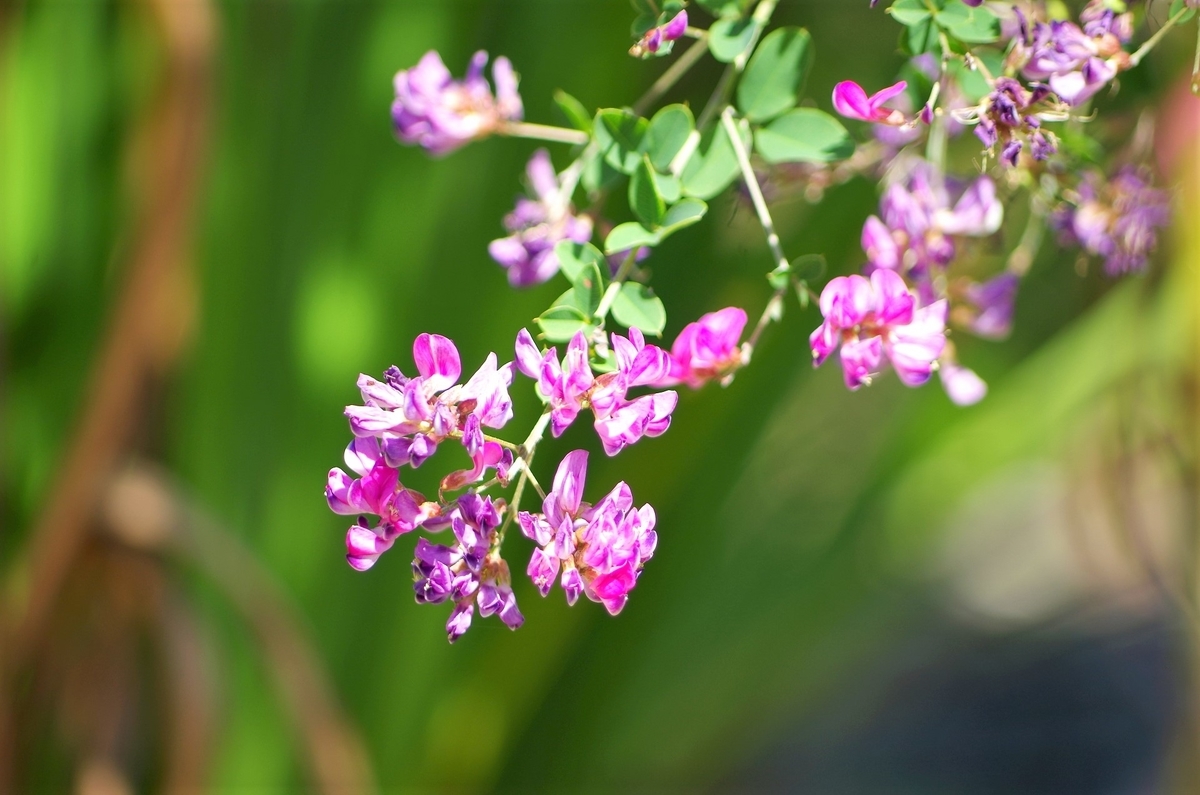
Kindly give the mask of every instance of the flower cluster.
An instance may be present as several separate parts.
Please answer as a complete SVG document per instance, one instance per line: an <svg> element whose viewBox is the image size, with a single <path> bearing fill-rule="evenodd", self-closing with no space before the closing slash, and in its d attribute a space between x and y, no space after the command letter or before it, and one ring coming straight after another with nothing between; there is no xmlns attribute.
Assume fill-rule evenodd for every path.
<svg viewBox="0 0 1200 795"><path fill-rule="evenodd" d="M484 618L495 613L511 630L519 628L524 622L511 587L511 578L508 566L495 549L496 535L501 519L495 503L490 498L468 493L460 496L447 518L455 539L454 546L434 544L423 538L418 540L412 565L417 603L437 604L450 600L455 605L446 626L449 641L454 642L470 628L476 605Z"/></svg>
<svg viewBox="0 0 1200 795"><path fill-rule="evenodd" d="M1132 14L1116 14L1104 0L1093 0L1081 14L1082 28L1073 22L1061 20L1029 22L1019 8L1013 8L1018 20L1018 34L1015 38L1011 58L1027 80L1046 82L1051 90L1066 104L1076 107L1087 101L1112 81L1121 70L1128 67L1130 61L1122 46L1132 37Z"/></svg>
<svg viewBox="0 0 1200 795"><path fill-rule="evenodd" d="M429 51L414 68L398 72L394 79L395 100L392 105L392 118L398 138L405 143L418 145L435 155L445 155L472 141L492 134L506 121L521 120L524 106L517 91L517 78L509 59L501 57L494 62L492 74L496 89L494 95L482 73L489 56L482 50L473 55L464 80L454 80L436 51Z"/></svg>
<svg viewBox="0 0 1200 795"><path fill-rule="evenodd" d="M565 457L558 467L552 490L544 499L542 514L521 512L518 517L522 532L536 544L528 568L528 574L543 596L547 596L561 570L560 583L569 604L574 604L581 593L602 604L612 616L621 611L645 564L652 556L657 543L654 511L648 504L634 510L632 494L626 483L621 482L594 506L582 501L587 467L587 451L576 450Z"/></svg>
<svg viewBox="0 0 1200 795"><path fill-rule="evenodd" d="M827 284L820 297L820 308L825 321L809 336L815 365L819 366L837 350L842 365L846 386L852 390L871 383L872 378L880 372L885 356L891 363L901 381L908 386L918 386L928 381L945 346L946 301L940 300L918 309L916 296L910 293L903 279L894 271L878 268L868 279L858 275L836 277Z"/></svg>
<svg viewBox="0 0 1200 795"><path fill-rule="evenodd" d="M518 198L515 208L503 221L510 236L492 241L488 249L492 258L507 270L508 280L514 286L523 287L544 283L559 271L559 261L554 249L558 242L568 239L583 244L592 237L592 222L588 216L574 214L568 191L561 184L545 149L538 149L527 164L528 181L536 199Z"/></svg>
<svg viewBox="0 0 1200 795"><path fill-rule="evenodd" d="M577 332L572 338L560 363L556 347L541 353L527 330L522 329L516 340L516 363L521 372L537 381L538 391L549 404L551 429L554 436L560 436L584 409L590 408L594 416L594 426L606 453L611 456L645 436L654 437L667 431L678 394L670 389L629 399L628 390L635 387L656 385L668 379L672 361L665 351L653 345L648 345L639 329L631 328L628 338L614 333L610 336L617 366L614 371L595 376L589 362L589 345L583 332Z"/></svg>
<svg viewBox="0 0 1200 795"><path fill-rule="evenodd" d="M515 339L513 362L502 365L494 353L464 383L458 348L446 337L422 333L413 344L414 377L392 366L381 379L359 376L362 404L346 407L353 439L325 485L331 510L355 518L346 535L346 559L357 571L371 569L400 536L420 531L412 564L416 602L452 605L446 630L452 642L466 633L475 615L496 615L512 630L524 623L502 547L514 523L533 546L526 574L544 597L557 580L572 606L582 594L617 615L657 547L656 514L648 504L637 508L624 480L594 504L584 500L588 453L577 449L562 458L547 494L531 469L539 443L562 434L586 411L606 455L667 431L680 398L672 387L728 384L752 359L764 330L781 318L793 291L802 310L815 301L823 318L808 339L815 367L836 354L846 387L856 391L890 368L904 386L923 386L937 373L950 401L967 406L984 398L989 386L958 359L959 333L995 340L1010 334L1021 279L1034 262L1047 223L1117 274L1145 268L1169 215L1169 195L1153 187L1148 169L1125 164L1108 179L1092 166L1102 149L1087 142L1088 104L1123 71L1134 67L1171 26L1193 19L1200 0L1175 1L1169 20L1132 54L1133 17L1122 0L1089 0L1076 21L1052 17L1044 1L895 0L890 16L908 29L902 40L910 56L896 82L872 94L850 79L837 84L830 99L838 115L869 124L872 138L859 148L839 120L801 98L808 34L797 28L767 29L775 3L636 3L632 56L664 56L683 35L698 39L636 103L594 112L563 92L555 97L571 128L525 122L513 66L499 57L485 80L486 52L476 53L461 81L453 78L435 51L396 75L393 119L398 140L441 156L493 133L571 145L573 161L559 173L546 149L535 149L526 166L527 187L487 249L514 287L532 287L562 276L570 286ZM745 340L748 315L730 306L685 324L668 350L646 341L667 330L666 307L651 287L651 258L665 238L702 220L712 199L741 178L740 196L753 205L771 254L773 295ZM883 186L878 212L865 219L861 234L863 270L810 287L825 272L824 258L787 256L768 203L789 178L815 203L825 189L856 176L876 178ZM682 103L644 115L706 52L731 65L698 118ZM441 476L435 499L403 486L402 469L422 466L448 440L471 464ZM509 391L517 372L531 379L544 408L522 443L495 437L514 417ZM1009 205L1026 196L1025 233L999 235ZM700 9L721 17L707 33L688 26ZM605 217L607 198L624 193L629 211ZM542 498L540 513L521 509L531 489ZM1010 239L1018 241L998 269L998 248ZM954 172L955 164L973 164L969 175ZM576 212L580 193L590 209Z"/></svg>
<svg viewBox="0 0 1200 795"><path fill-rule="evenodd" d="M1151 187L1148 176L1144 171L1126 166L1109 181L1094 169L1086 173L1076 190L1068 193L1066 201L1055 214L1054 222L1064 243L1080 245L1086 252L1104 258L1106 274L1113 276L1143 269L1157 245L1157 230L1168 225L1170 218L1169 196L1166 192Z"/></svg>

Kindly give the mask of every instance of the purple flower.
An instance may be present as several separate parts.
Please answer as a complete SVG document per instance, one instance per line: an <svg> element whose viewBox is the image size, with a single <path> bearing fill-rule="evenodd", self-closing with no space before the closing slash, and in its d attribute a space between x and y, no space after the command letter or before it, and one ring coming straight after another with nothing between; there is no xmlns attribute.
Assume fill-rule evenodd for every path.
<svg viewBox="0 0 1200 795"><path fill-rule="evenodd" d="M491 499L468 493L460 496L449 520L456 542L453 546L433 544L422 538L418 542L413 563L414 587L417 603L436 604L451 600L455 605L446 626L450 643L456 640L469 629L476 606L482 618L496 613L510 629L518 629L524 622L511 588L511 577L507 564L492 547L501 518Z"/></svg>
<svg viewBox="0 0 1200 795"><path fill-rule="evenodd" d="M379 556L390 548L397 537L412 530L440 514L440 506L425 501L421 494L402 487L397 469L386 464L377 440L373 438L354 439L345 451L345 462L348 468L361 477L354 479L338 467L330 470L325 491L327 502L334 512L342 515L371 514L379 517L378 526L371 528L363 515L349 530L346 537L347 560L353 568L363 572L372 567Z"/></svg>
<svg viewBox="0 0 1200 795"><path fill-rule="evenodd" d="M969 284L965 292L965 317L962 322L970 331L981 337L993 339L1003 339L1011 333L1015 299L1020 281L1019 277L1012 273L1003 273L986 282Z"/></svg>
<svg viewBox="0 0 1200 795"><path fill-rule="evenodd" d="M696 390L713 378L723 378L742 365L742 352L739 342L748 318L745 311L736 307L729 307L718 311L704 315L699 320L684 327L672 346L670 356L670 369L668 375L655 384L661 386L671 386L682 382Z"/></svg>
<svg viewBox="0 0 1200 795"><path fill-rule="evenodd" d="M836 111L844 117L868 122L898 126L909 123L909 120L902 111L884 108L883 104L903 93L907 87L907 83L902 81L869 96L860 85L852 81L843 81L835 86L833 94L833 104Z"/></svg>
<svg viewBox="0 0 1200 795"><path fill-rule="evenodd" d="M633 327L628 338L612 333L611 340L617 366L615 371L594 377L588 359L588 343L583 331L577 332L568 345L561 364L555 347L541 353L527 330L522 329L516 340L516 365L521 372L537 381L539 393L548 401L551 412L550 428L554 437L560 436L584 408L591 408L594 416L594 427L608 455L615 455L626 446L646 436L655 437L667 430L678 395L670 390L628 399L628 390L635 387L656 385L666 378L671 366L670 356L660 348L646 344L641 332Z"/></svg>
<svg viewBox="0 0 1200 795"><path fill-rule="evenodd" d="M1096 18L1086 22L1091 33L1068 21L1037 22L1032 27L1022 24L1023 36L1017 39L1014 56L1021 65L1022 74L1030 80L1048 83L1050 88L1066 104L1076 106L1088 100L1112 80L1129 59L1121 48L1122 39L1112 31L1123 32L1127 21L1118 23L1114 19L1106 23Z"/></svg>
<svg viewBox="0 0 1200 795"><path fill-rule="evenodd" d="M997 232L1003 217L1003 207L997 198L994 183L986 176L978 178L954 199L946 183L929 164L923 163L912 170L906 181L894 183L885 191L880 207L880 216L871 216L865 221L861 242L871 268L893 270L910 276L919 282L927 281L936 270L947 267L956 255L955 237L983 237Z"/></svg>
<svg viewBox="0 0 1200 795"><path fill-rule="evenodd" d="M859 275L836 277L825 286L819 303L825 321L809 336L815 365L819 366L834 352L838 350L847 387L853 391L866 384L880 371L885 356L889 359L899 378L906 386L919 386L928 380L945 346L945 325L946 303L943 299L921 308L916 308L916 299L895 271L880 269L871 274L870 281Z"/></svg>
<svg viewBox="0 0 1200 795"><path fill-rule="evenodd" d="M558 578L569 603L573 605L581 593L602 604L614 616L621 611L645 564L652 556L656 546L655 513L649 504L634 511L631 491L623 481L593 507L582 500L587 464L587 451L577 450L567 455L559 465L552 490L546 497L541 514L520 513L517 518L523 533L537 544L526 572L544 597Z"/></svg>
<svg viewBox="0 0 1200 795"><path fill-rule="evenodd" d="M414 68L398 72L394 79L395 99L392 105L392 116L397 136L404 143L418 145L435 155L448 154L469 142L492 134L506 121L522 119L523 107L517 88L517 78L508 59L501 57L495 60L492 73L496 91L494 95L482 73L489 57L486 52L479 51L472 57L465 79L455 81L436 51L429 51Z"/></svg>
<svg viewBox="0 0 1200 795"><path fill-rule="evenodd" d="M463 385L456 384L461 374L461 361L454 343L441 335L422 334L414 341L413 354L419 375L409 379L396 367L389 368L382 382L361 374L358 383L365 405L347 407L345 411L356 438L378 438L384 458L390 467L418 466L435 451L438 444L448 437L462 435L468 419L474 416L482 427L502 428L512 416L512 406L508 391L513 376L511 363L498 368L496 354L490 354L476 373Z"/></svg>
<svg viewBox="0 0 1200 795"><path fill-rule="evenodd" d="M1168 225L1170 218L1170 198L1167 192L1151 187L1149 175L1143 170L1126 166L1107 182L1099 172L1091 171L1085 174L1076 191L1067 195L1071 203L1060 208L1055 214L1054 223L1060 229L1064 242L1077 242L1085 251L1104 258L1106 274L1113 276L1143 269L1157 245L1157 230Z"/></svg>
<svg viewBox="0 0 1200 795"><path fill-rule="evenodd" d="M636 57L648 57L659 53L666 54L670 52L670 44L684 35L688 25L688 16L686 10L681 10L667 22L652 28L645 33L640 40L631 47L630 54Z"/></svg>
<svg viewBox="0 0 1200 795"><path fill-rule="evenodd" d="M1033 107L1045 101L1050 95L1050 87L1036 83L1031 92L1013 78L1001 77L996 79L993 90L984 100L978 111L978 122L974 133L990 151L1000 143L1002 161L1015 168L1020 153L1028 141L1031 156L1036 160L1045 160L1057 151L1057 141L1053 134L1042 131L1038 108Z"/></svg>
<svg viewBox="0 0 1200 795"><path fill-rule="evenodd" d="M515 208L504 220L505 227L511 235L492 241L488 250L492 258L507 270L510 283L514 286L523 287L545 282L559 271L559 260L553 248L566 238L581 244L591 239L592 223L588 216L574 214L569 195L565 195L546 150L538 149L527 164L527 177L537 199L518 198Z"/></svg>

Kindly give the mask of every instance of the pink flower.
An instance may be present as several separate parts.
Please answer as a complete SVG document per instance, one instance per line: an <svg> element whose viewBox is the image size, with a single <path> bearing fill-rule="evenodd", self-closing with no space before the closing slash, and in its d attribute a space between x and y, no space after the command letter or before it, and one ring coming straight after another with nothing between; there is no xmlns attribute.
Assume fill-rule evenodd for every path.
<svg viewBox="0 0 1200 795"><path fill-rule="evenodd" d="M833 104L836 111L844 117L868 122L899 126L909 123L909 119L901 111L882 107L885 103L903 93L907 87L907 83L903 81L882 90L871 96L858 84L852 81L844 81L836 85L833 94Z"/></svg>
<svg viewBox="0 0 1200 795"><path fill-rule="evenodd" d="M870 281L859 275L836 277L827 284L820 298L820 307L825 320L809 337L816 367L821 365L835 350L839 351L847 387L853 391L870 381L880 370L885 356L891 363L901 381L908 386L919 386L929 379L945 346L945 325L946 303L943 299L921 308L916 308L916 299L909 291L902 278L893 271L881 269L871 273Z"/></svg>
<svg viewBox="0 0 1200 795"><path fill-rule="evenodd" d="M736 307L729 307L706 315L684 327L672 346L670 356L670 371L667 376L656 383L662 387L683 383L694 389L698 389L713 378L720 378L736 370L742 364L742 351L739 343L747 320L746 311Z"/></svg>
<svg viewBox="0 0 1200 795"><path fill-rule="evenodd" d="M652 556L656 546L655 513L649 504L634 511L631 491L623 481L594 506L582 501L587 465L587 451L577 450L568 454L559 465L552 491L546 496L541 514L519 513L518 520L524 534L538 545L532 556L527 572L543 596L548 594L561 569L560 583L569 603L573 605L581 593L604 606L614 616L622 609L644 565Z"/></svg>
<svg viewBox="0 0 1200 795"><path fill-rule="evenodd" d="M463 385L456 384L462 372L459 354L453 342L439 335L422 334L414 341L413 356L418 372L418 377L408 378L396 367L389 368L381 382L362 374L358 383L365 405L347 407L345 411L355 437L379 439L384 458L390 466L419 465L435 451L438 444L448 437L461 435L469 418L474 416L483 427L501 428L512 418L512 406L508 391L513 376L512 363L499 367L495 354L490 354L475 374Z"/></svg>
<svg viewBox="0 0 1200 795"><path fill-rule="evenodd" d="M404 488L399 481L398 470L385 463L378 441L372 437L352 440L345 453L345 462L348 468L361 477L354 479L338 467L329 472L325 494L331 510L342 515L371 514L379 516L379 524L373 529L362 515L346 535L347 561L360 572L371 568L380 555L391 547L395 539L441 514L438 504L428 502L417 492Z"/></svg>
<svg viewBox="0 0 1200 795"><path fill-rule="evenodd" d="M555 347L541 354L528 330L521 330L516 341L516 364L522 373L537 380L539 392L546 398L551 410L550 430L555 437L559 436L571 425L582 410L590 407L594 416L594 426L607 454L611 456L645 436L658 436L667 430L678 397L674 391L665 391L628 399L628 389L658 384L666 377L671 367L669 354L656 346L647 345L641 332L630 328L628 338L613 334L611 340L617 366L614 372L593 376L588 359L588 342L582 330L571 339L561 364Z"/></svg>

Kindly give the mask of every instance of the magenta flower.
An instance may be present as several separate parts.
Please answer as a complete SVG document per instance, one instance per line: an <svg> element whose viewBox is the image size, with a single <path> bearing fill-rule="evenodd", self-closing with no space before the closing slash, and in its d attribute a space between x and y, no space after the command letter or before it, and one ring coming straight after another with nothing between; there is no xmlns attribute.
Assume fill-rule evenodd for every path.
<svg viewBox="0 0 1200 795"><path fill-rule="evenodd" d="M372 567L380 555L391 547L397 537L412 530L441 513L438 504L428 502L417 492L404 488L400 482L398 471L385 462L377 440L373 438L354 439L345 451L345 462L348 468L360 477L355 479L339 468L330 469L325 492L330 509L341 515L366 514L379 516L378 526L371 528L363 515L349 530L346 537L347 561L355 570L364 571Z"/></svg>
<svg viewBox="0 0 1200 795"><path fill-rule="evenodd" d="M592 220L586 215L575 215L569 195L565 195L547 152L540 148L532 156L527 166L527 177L537 199L519 198L512 213L505 217L504 224L510 235L493 241L488 248L490 256L507 270L510 283L518 288L545 282L559 271L559 261L554 249L560 241L568 239L580 243L589 242L592 232Z"/></svg>
<svg viewBox="0 0 1200 795"><path fill-rule="evenodd" d="M672 346L670 356L670 370L667 376L655 384L661 386L671 386L682 382L697 390L711 379L722 378L736 370L742 363L742 350L739 342L747 320L746 311L736 307L729 307L706 315L684 327Z"/></svg>
<svg viewBox="0 0 1200 795"><path fill-rule="evenodd" d="M506 121L522 119L523 107L517 88L517 78L508 59L501 57L495 60L492 72L496 90L494 95L482 73L489 57L486 52L479 51L472 57L465 79L455 81L436 51L429 51L414 68L398 72L394 79L395 99L392 105L392 116L397 136L404 143L418 145L435 155L448 154L469 142L492 134Z"/></svg>
<svg viewBox="0 0 1200 795"><path fill-rule="evenodd" d="M582 592L593 601L602 603L612 616L621 611L645 564L652 556L656 546L655 513L649 504L634 511L631 491L623 481L593 507L582 500L586 476L587 452L578 450L567 455L559 465L552 490L546 497L541 514L519 513L518 520L524 534L538 545L532 556L527 572L544 597L548 594L561 569L560 584L572 606Z"/></svg>
<svg viewBox="0 0 1200 795"><path fill-rule="evenodd" d="M912 170L906 181L892 184L885 192L880 205L881 217L872 216L865 221L861 242L871 268L893 270L908 276L921 286L927 303L934 297L928 289L929 278L952 262L957 252L955 237L985 237L997 231L1003 219L1003 207L997 197L994 183L986 176L977 179L954 197L945 179L936 173L932 165L923 163Z"/></svg>
<svg viewBox="0 0 1200 795"><path fill-rule="evenodd" d="M670 51L669 43L676 41L684 35L688 25L688 16L686 10L681 10L671 19L664 24L652 28L644 34L640 40L631 47L630 54L636 57L647 57L661 52L665 54Z"/></svg>
<svg viewBox="0 0 1200 795"><path fill-rule="evenodd" d="M899 110L884 108L885 103L903 93L907 87L907 83L902 81L869 96L860 85L852 81L843 81L835 86L833 94L833 104L836 111L844 117L868 122L898 126L908 124L910 120Z"/></svg>
<svg viewBox="0 0 1200 795"><path fill-rule="evenodd" d="M500 517L491 499L470 493L460 496L449 520L456 542L453 546L435 545L423 538L418 541L413 562L414 588L417 603L437 604L450 600L455 603L446 626L449 640L453 643L469 629L476 606L483 618L495 613L512 630L519 628L524 622L511 588L511 577L507 563L492 548Z"/></svg>
<svg viewBox="0 0 1200 795"><path fill-rule="evenodd" d="M819 303L825 321L809 336L815 365L819 366L834 352L838 350L847 387L853 391L866 384L880 371L885 355L903 383L908 386L919 386L929 379L945 346L945 326L946 304L943 299L918 309L915 298L896 272L881 269L871 273L870 281L858 275L833 278L824 288Z"/></svg>
<svg viewBox="0 0 1200 795"><path fill-rule="evenodd" d="M539 393L548 401L551 412L550 428L553 435L558 437L571 425L582 410L589 408L593 411L595 429L608 455L615 455L626 446L646 436L654 437L666 432L678 397L674 391L665 391L629 399L627 393L632 388L659 384L670 371L670 356L654 345L647 345L641 332L630 328L628 339L613 333L611 339L617 366L615 371L596 377L592 373L588 358L588 342L582 330L573 337L560 364L556 348L541 353L527 330L522 329L516 340L516 365L521 372L537 381Z"/></svg>
<svg viewBox="0 0 1200 795"><path fill-rule="evenodd" d="M358 381L365 405L347 407L345 411L356 438L378 438L388 466L418 466L435 451L438 444L449 437L461 437L469 417L475 416L482 427L501 428L512 418L512 406L508 391L513 376L511 363L498 368L496 354L490 354L476 373L463 385L456 384L461 374L461 361L454 343L441 335L421 334L414 342L413 353L419 376L409 379L396 367L389 368L382 382L362 374Z"/></svg>

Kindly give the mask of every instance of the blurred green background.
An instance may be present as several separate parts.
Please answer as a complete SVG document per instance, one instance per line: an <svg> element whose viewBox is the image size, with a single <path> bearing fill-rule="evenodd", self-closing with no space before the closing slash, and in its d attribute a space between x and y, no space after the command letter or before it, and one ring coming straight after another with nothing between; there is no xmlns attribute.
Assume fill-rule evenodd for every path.
<svg viewBox="0 0 1200 795"><path fill-rule="evenodd" d="M1185 634L1168 595L1192 583L1194 470L1192 308L1198 240L1171 235L1150 275L1117 283L1077 271L1075 254L1048 244L1021 289L1013 338L1003 343L957 340L959 356L992 384L987 401L957 410L936 385L909 391L890 378L848 395L834 366L812 371L806 340L819 315L792 306L733 385L683 395L671 432L606 460L585 423L545 446L538 472L576 446L593 449L589 499L622 478L658 511L660 547L619 619L592 604L540 598L522 575L514 587L528 623L517 633L483 619L453 648L444 641L445 608L416 606L404 543L364 575L343 562L345 521L327 511L321 488L350 436L340 409L357 400L356 375L410 364L411 338L426 330L454 338L469 372L492 349L510 359L513 335L562 291L561 283L515 293L485 251L518 190L530 142L489 139L439 161L393 142L388 114L392 74L436 48L456 75L476 48L513 59L530 121L562 123L550 95L562 87L591 108L630 104L665 66L626 57L632 13L625 0L227 0L212 4L206 147L200 147L178 313L185 342L139 398L136 427L117 462L154 461L212 527L246 547L196 558L98 531L93 519L33 650L9 667L7 782L16 791L157 791L173 780L171 749L182 735L195 757L192 784L218 792L330 789L314 769L311 735L279 689L306 664L270 651L271 633L238 606L237 583L258 576L292 615L352 746L361 742L366 786L396 792L780 790L922 792L1144 792L1167 787L1189 768ZM11 630L35 587L37 518L65 496L57 475L96 393L89 387L147 216L143 123L164 100L171 58L160 12L148 1L5 0L0 6L0 300L3 461L0 549ZM669 311L668 339L699 314L736 303L756 317L768 295L769 254L750 207L733 194L715 202L704 223L662 245L649 265ZM784 0L775 21L809 27L819 55L808 92L823 109L837 79L885 86L901 64L892 20L858 0ZM774 206L788 254L825 253L835 274L859 269L861 223L878 202L874 184L854 179L815 205L791 198ZM1163 96L1184 72L1191 41L1170 44L1124 81L1105 134L1126 135L1137 107ZM706 59L668 97L702 104L721 70ZM158 585L116 598L128 558ZM142 601L172 608L105 635ZM434 461L405 483L432 492L442 466ZM517 381L518 419L537 409L530 384ZM507 557L522 571L530 545L514 536ZM996 267L1005 253L998 242L981 267Z"/></svg>

